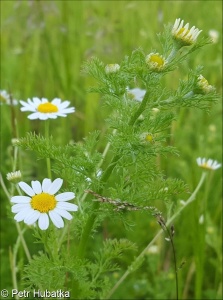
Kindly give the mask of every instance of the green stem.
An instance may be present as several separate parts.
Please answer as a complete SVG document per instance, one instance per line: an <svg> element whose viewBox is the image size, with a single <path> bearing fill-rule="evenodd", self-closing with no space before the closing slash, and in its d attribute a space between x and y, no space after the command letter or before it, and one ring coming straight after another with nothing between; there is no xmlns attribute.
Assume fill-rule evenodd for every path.
<svg viewBox="0 0 223 300"><path fill-rule="evenodd" d="M92 209L93 211L92 215L91 215L87 221L83 231L77 254L80 259L84 256L88 239L97 216L97 211L99 207L99 202L95 202ZM121 155L120 154L116 154L113 158L110 164L103 174L102 175L101 179L101 183L106 183L110 176L118 161L121 157ZM138 109L135 113L131 118L129 122L129 125L134 125L135 122L141 114L144 111L149 98L148 99L149 94L148 91L147 91L142 102ZM97 191L100 195L103 191L103 188Z"/></svg>
<svg viewBox="0 0 223 300"><path fill-rule="evenodd" d="M171 232L169 230L167 226L165 225L166 230L170 239L173 252L174 261L175 277L176 293L176 300L180 299L179 298L178 293L178 274L177 261L175 248L173 240L173 236Z"/></svg>
<svg viewBox="0 0 223 300"><path fill-rule="evenodd" d="M99 202L95 202L92 209L93 211L92 215L89 218L85 226L82 236L79 246L77 255L78 255L79 258L82 258L84 255L88 239L93 226L96 218L97 217L97 213L96 213L99 207ZM112 161L108 168L105 171L102 176L101 181L102 182L106 182L110 176L120 157L120 155L115 155L117 156L114 156ZM104 189L100 189L98 193L100 194L103 190Z"/></svg>
<svg viewBox="0 0 223 300"><path fill-rule="evenodd" d="M169 63L173 60L176 55L178 51L179 50L175 47L174 46L172 50L171 51L171 52L166 60L167 60L168 64Z"/></svg>
<svg viewBox="0 0 223 300"><path fill-rule="evenodd" d="M205 171L202 175L200 180L196 188L183 207L182 207L166 222L166 226L167 226L173 222L173 221L189 204L195 200L195 198L203 183L206 175ZM135 260L133 263L135 265L137 261L138 261L147 253L150 246L154 244L154 243L159 237L162 234L163 230L161 229L152 240L146 247L139 255ZM109 299L120 285L126 278L131 272L131 267L128 268L128 269L114 286L109 293L105 299Z"/></svg>
<svg viewBox="0 0 223 300"><path fill-rule="evenodd" d="M195 214L195 220L197 228L197 234L195 237L196 240L195 255L196 272L195 279L195 295L196 299L200 299L202 298L203 286L203 280L205 275L204 272L205 256L204 252L205 246L206 222L206 216L207 208L206 208L209 189L211 183L211 179L213 175L213 171L212 171L206 182L206 185L204 191L204 195L202 198L202 206L200 207L197 206L194 212ZM203 214L203 221L201 224L197 224L197 223L199 219ZM199 250L203 248L203 251Z"/></svg>
<svg viewBox="0 0 223 300"><path fill-rule="evenodd" d="M45 123L45 137L47 144L48 148L49 146L49 120L46 120ZM47 170L48 178L51 179L52 179L51 170L51 162L49 157L46 158Z"/></svg>
<svg viewBox="0 0 223 300"><path fill-rule="evenodd" d="M129 122L129 125L134 125L135 122L145 109L149 98L149 91L147 91L142 101L140 106L133 116L131 118Z"/></svg>

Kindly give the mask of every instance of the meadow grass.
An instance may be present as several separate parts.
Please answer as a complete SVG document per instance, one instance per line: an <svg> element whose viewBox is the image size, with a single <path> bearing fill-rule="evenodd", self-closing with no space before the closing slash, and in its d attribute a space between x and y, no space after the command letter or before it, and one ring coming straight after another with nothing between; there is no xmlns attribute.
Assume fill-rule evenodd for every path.
<svg viewBox="0 0 223 300"><path fill-rule="evenodd" d="M153 49L161 50L156 34L163 30L163 26L179 17L203 30L202 35L207 36L210 29L218 30L220 36L218 42L205 47L198 53L192 55L189 62L189 68L193 69L198 65L204 65L204 75L220 94L222 87L222 39L221 35L222 1L1 1L1 90L5 89L13 94L13 98L25 100L34 96L52 99L57 96L64 100L70 100L77 112L72 117L56 120L58 125L50 128L56 143L63 145L71 140L78 142L90 132L98 129L102 131L102 137L106 130L103 119L109 114L99 96L93 93L87 93L87 89L95 83L93 79L85 76L81 73L83 62L96 55L103 63L119 63L124 56L130 54L132 50L141 47L149 53ZM208 175L207 179L195 202L188 206L174 223L176 230L175 244L178 260L187 262L179 272L179 281L180 299L222 299L222 260L221 223L222 211L220 170ZM211 106L209 113L195 109L180 108L177 121L172 124L168 144L174 146L179 150L180 156L159 157L158 162L167 177L183 179L189 185L189 190L193 191L199 180L201 172L196 163L197 156L210 157L221 161L222 149L222 117L221 102ZM140 268L129 276L113 295L111 299L173 299L175 294L174 285L174 272L170 247L161 236L157 243L159 251L146 255ZM44 124L38 121L29 121L17 106L12 107L1 104L1 172L4 176L12 170L11 157L12 151L10 139L23 136L29 131L42 132ZM12 287L10 254L13 249L17 236L7 200L1 190L1 289ZM141 251L145 247L159 229L155 220L151 219L150 223L138 212L129 216L129 223L136 223L132 230L120 229L122 225L114 222L107 222L103 232L111 237L123 238L123 236L136 243ZM18 166L23 174L23 180L27 182L34 178L44 177L45 162L36 160L35 154L21 151ZM165 79L165 85L176 89L180 77L185 77L188 65L182 64L180 69L175 71L173 77ZM33 243L33 238L29 231L25 235L30 246L31 253L36 253L41 246ZM22 254L22 250L18 249L20 267L27 263ZM98 235L94 241L93 249L97 251L102 238ZM123 263L123 269L130 264L133 258L130 254ZM111 281L115 283L122 273L116 272L111 277ZM204 213L207 219L204 225L201 220ZM102 141L99 145L99 150L103 151L104 146ZM22 277L19 284L22 290L23 282ZM16 115L15 124L12 115Z"/></svg>

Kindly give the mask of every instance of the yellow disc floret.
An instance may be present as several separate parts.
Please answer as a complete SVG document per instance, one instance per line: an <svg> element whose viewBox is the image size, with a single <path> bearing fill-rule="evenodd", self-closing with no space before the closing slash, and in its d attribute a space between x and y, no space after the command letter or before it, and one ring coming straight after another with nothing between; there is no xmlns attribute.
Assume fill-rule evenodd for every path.
<svg viewBox="0 0 223 300"><path fill-rule="evenodd" d="M47 193L43 193L33 196L31 202L30 202L33 209L36 210L37 210L42 213L46 213L55 208L57 202L54 196Z"/></svg>
<svg viewBox="0 0 223 300"><path fill-rule="evenodd" d="M49 102L44 103L40 104L37 108L38 111L42 113L51 113L58 112L58 107L55 105Z"/></svg>
<svg viewBox="0 0 223 300"><path fill-rule="evenodd" d="M146 62L149 68L154 71L157 72L162 71L166 63L165 59L158 53L150 53L150 54L146 56Z"/></svg>
<svg viewBox="0 0 223 300"><path fill-rule="evenodd" d="M149 133L147 135L146 133L145 139L146 141L152 143L154 140L153 135Z"/></svg>
<svg viewBox="0 0 223 300"><path fill-rule="evenodd" d="M154 55L151 55L150 60L151 62L156 63L157 63L158 66L163 66L164 62L163 58L160 56L156 54L152 54Z"/></svg>
<svg viewBox="0 0 223 300"><path fill-rule="evenodd" d="M189 30L183 27L183 28L180 29L176 35L177 36L182 37L183 36L187 36L187 39L190 40L191 40L192 36L193 35L191 35Z"/></svg>

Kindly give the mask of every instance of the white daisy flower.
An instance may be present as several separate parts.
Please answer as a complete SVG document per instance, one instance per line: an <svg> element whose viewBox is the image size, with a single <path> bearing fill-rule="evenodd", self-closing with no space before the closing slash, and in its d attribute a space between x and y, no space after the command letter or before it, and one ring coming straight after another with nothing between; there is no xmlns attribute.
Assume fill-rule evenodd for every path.
<svg viewBox="0 0 223 300"><path fill-rule="evenodd" d="M127 88L127 93L129 97L130 95L130 98L135 99L133 100L140 101L140 103L143 99L145 95L146 91L147 90L145 90L138 88L131 89Z"/></svg>
<svg viewBox="0 0 223 300"><path fill-rule="evenodd" d="M219 37L219 32L217 31L218 30L213 29L209 30L208 35L209 33L209 36L211 39L213 43L218 43Z"/></svg>
<svg viewBox="0 0 223 300"><path fill-rule="evenodd" d="M21 171L19 170L17 171L8 173L6 176L7 180L17 182L20 180L22 175L21 176Z"/></svg>
<svg viewBox="0 0 223 300"><path fill-rule="evenodd" d="M72 216L68 211L78 211L78 206L74 204L66 202L76 197L73 192L65 192L57 195L53 195L58 192L62 185L63 181L60 177L52 181L46 177L41 184L39 181L32 181L30 186L24 182L19 182L20 188L29 196L13 196L10 201L15 204L11 207L12 212L16 214L14 218L17 222L23 221L28 225L33 225L37 220L40 230L46 230L49 226L49 218L57 228L61 228L65 226L62 217L66 219L71 220Z"/></svg>
<svg viewBox="0 0 223 300"><path fill-rule="evenodd" d="M154 143L155 141L153 134L148 132L145 132L141 134L140 137L140 138L143 143Z"/></svg>
<svg viewBox="0 0 223 300"><path fill-rule="evenodd" d="M115 73L119 71L120 67L120 65L118 64L109 64L105 66L105 71L107 74L111 73Z"/></svg>
<svg viewBox="0 0 223 300"><path fill-rule="evenodd" d="M196 159L198 166L205 169L210 170L215 170L221 167L221 163L220 165L216 160L210 159L207 160L206 158L200 158L200 157Z"/></svg>
<svg viewBox="0 0 223 300"><path fill-rule="evenodd" d="M197 82L197 86L201 93L203 94L207 94L211 92L214 92L215 90L215 88L211 85L209 85L209 83L206 78L205 78L201 75L199 75L198 78Z"/></svg>
<svg viewBox="0 0 223 300"><path fill-rule="evenodd" d="M183 27L184 21L185 20L181 20L180 17L178 20L177 18L172 29L172 34L173 38L181 44L181 46L188 46L196 42L198 35L203 31L198 29L193 26L190 30L189 27L189 23L188 23L184 26Z"/></svg>
<svg viewBox="0 0 223 300"><path fill-rule="evenodd" d="M11 105L11 104L13 105L17 105L18 103L19 102L15 99L12 99L12 102L10 96L6 90L0 90L0 104L4 104Z"/></svg>
<svg viewBox="0 0 223 300"><path fill-rule="evenodd" d="M154 70L152 71L158 72L163 70L166 64L166 61L163 56L158 53L150 53L150 54L146 56L146 64L148 65L149 69Z"/></svg>
<svg viewBox="0 0 223 300"><path fill-rule="evenodd" d="M74 107L68 107L70 103L69 101L63 101L62 103L61 99L57 98L54 99L50 102L45 98L40 99L34 96L32 100L28 99L27 102L21 100L20 102L23 106L22 108L21 106L21 111L27 111L34 112L27 117L32 120L37 119L44 120L51 119L55 119L59 116L60 117L66 117L68 113L72 113L76 110L75 109Z"/></svg>

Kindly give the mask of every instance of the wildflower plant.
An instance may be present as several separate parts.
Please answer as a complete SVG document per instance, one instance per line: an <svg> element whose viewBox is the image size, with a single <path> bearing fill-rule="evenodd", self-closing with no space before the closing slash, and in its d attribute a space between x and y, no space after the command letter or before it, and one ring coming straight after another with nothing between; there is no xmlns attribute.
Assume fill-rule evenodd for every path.
<svg viewBox="0 0 223 300"><path fill-rule="evenodd" d="M178 298L177 262L174 245L174 228L172 223L185 207L193 201L205 178L203 173L197 187L185 204L180 207L171 201L173 197L188 191L188 187L182 180L167 178L157 164L157 157L179 154L176 148L166 145L166 141L169 136L168 131L173 121L177 119L176 108L187 107L208 110L211 104L220 98L200 74L202 69L199 65L195 70L188 70L188 78L180 80L177 90L172 90L163 85L162 77L171 75L181 62L190 59L190 55L209 42L204 39L199 40L201 31L193 27L189 30L189 24L183 25L184 21L177 19L173 26L166 26L163 34L159 35L162 51L145 52L140 48L135 50L120 62L107 65L94 57L84 64L83 73L94 77L99 84L88 91L100 93L104 105L109 108L109 114L105 120L107 130L106 134L96 131L91 133L81 142L57 145L49 131L49 125L46 126L44 136L30 132L16 142L16 147L35 152L39 159L47 159L47 174L42 175L43 181L31 181L31 186L21 180L10 200L20 234L28 261L24 271L27 287L43 290L51 290L60 289L69 291L71 299L109 299L126 277L137 269L142 262L142 257L162 232L154 233L154 238L142 252L138 252L137 245L126 239L109 238L102 241L101 232L105 219L114 222L122 222L126 229L130 228L127 215L140 212L144 218L154 218L169 235L174 253L174 260L176 275L176 298ZM49 120L56 123L56 118L74 112L74 108L69 106L69 101L63 102L57 98L50 102L46 99L33 98L27 102L21 101L23 111L30 111L29 120L39 119L47 124ZM31 226L37 242L43 243L43 250L31 258L20 229L26 230ZM198 165L216 169L220 166L214 162L198 159ZM122 267L126 270L116 283L111 275ZM133 261L128 267L122 259L125 253L130 253ZM166 211L161 212L163 202L171 214L165 222L162 216ZM65 187L61 194L56 195L64 181ZM104 151L98 146L104 144ZM185 46L184 52L178 51ZM170 210L174 205L175 211ZM23 190L28 196L23 195Z"/></svg>

